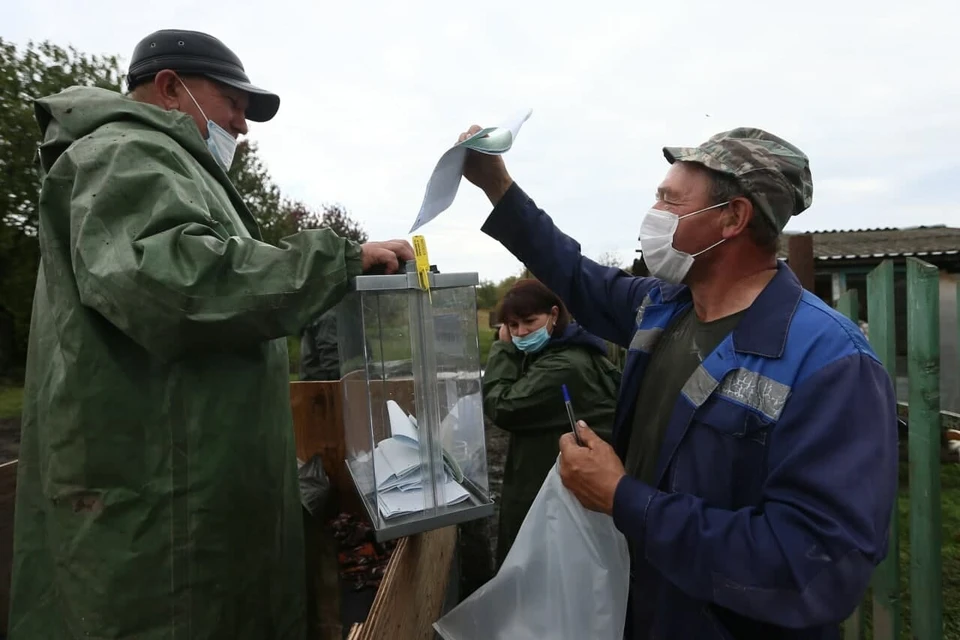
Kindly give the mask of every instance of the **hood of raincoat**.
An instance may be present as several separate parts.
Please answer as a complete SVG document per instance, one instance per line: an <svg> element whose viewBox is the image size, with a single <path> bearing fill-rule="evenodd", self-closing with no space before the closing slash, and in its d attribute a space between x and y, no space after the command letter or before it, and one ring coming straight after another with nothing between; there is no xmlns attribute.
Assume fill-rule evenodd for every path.
<svg viewBox="0 0 960 640"><path fill-rule="evenodd" d="M70 144L94 132L104 125L121 121L141 124L146 127L165 133L197 159L211 173L224 173L209 152L193 118L179 111L167 111L159 107L138 101L111 90L94 87L75 86L53 95L35 100L35 114L43 139L40 149L41 167L45 173L49 170Z"/></svg>
<svg viewBox="0 0 960 640"><path fill-rule="evenodd" d="M35 100L35 115L42 137L39 153L41 175L47 174L71 144L110 124L123 122L137 129L151 130L165 134L198 162L225 190L248 231L255 237L260 238L259 225L249 212L228 176L209 151L193 117L180 111L163 109L154 105L142 102L113 91L96 87L74 86L55 94ZM116 135L122 137L127 134L118 128Z"/></svg>

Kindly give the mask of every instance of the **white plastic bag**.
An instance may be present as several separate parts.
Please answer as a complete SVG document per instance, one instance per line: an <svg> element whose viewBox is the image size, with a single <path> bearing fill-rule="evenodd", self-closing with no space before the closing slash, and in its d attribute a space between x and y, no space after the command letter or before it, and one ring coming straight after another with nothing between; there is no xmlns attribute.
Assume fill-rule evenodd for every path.
<svg viewBox="0 0 960 640"><path fill-rule="evenodd" d="M626 539L615 527L611 516L585 509L563 485L556 463L549 473L523 523L515 541L497 575L434 624L434 629L446 640L557 640L573 639L622 640L628 599L629 557Z"/></svg>

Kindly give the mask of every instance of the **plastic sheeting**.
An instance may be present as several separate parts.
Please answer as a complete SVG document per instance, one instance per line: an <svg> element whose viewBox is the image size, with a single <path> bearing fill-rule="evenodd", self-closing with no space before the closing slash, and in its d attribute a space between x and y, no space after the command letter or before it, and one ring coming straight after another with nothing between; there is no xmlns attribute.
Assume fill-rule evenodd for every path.
<svg viewBox="0 0 960 640"><path fill-rule="evenodd" d="M585 509L561 482L556 463L549 473L522 525L515 542L496 576L434 624L435 630L446 640L543 640L622 639L628 599L629 557L627 540L615 527L611 516Z"/></svg>

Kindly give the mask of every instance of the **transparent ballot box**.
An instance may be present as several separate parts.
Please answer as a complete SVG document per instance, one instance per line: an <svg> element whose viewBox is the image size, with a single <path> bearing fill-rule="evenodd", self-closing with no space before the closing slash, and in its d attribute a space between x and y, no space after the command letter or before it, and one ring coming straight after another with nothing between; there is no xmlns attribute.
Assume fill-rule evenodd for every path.
<svg viewBox="0 0 960 640"><path fill-rule="evenodd" d="M364 275L354 278L350 291L338 306L337 317L347 467L371 521L377 539L383 541L492 515L493 506L489 493L482 402L476 295L477 273L429 273L429 290L421 289L413 262L401 266L401 273L389 275Z"/></svg>

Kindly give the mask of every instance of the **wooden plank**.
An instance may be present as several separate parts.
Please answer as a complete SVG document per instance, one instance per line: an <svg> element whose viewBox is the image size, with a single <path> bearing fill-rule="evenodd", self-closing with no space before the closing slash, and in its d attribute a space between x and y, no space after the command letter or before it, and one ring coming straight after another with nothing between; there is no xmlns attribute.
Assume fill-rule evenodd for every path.
<svg viewBox="0 0 960 640"><path fill-rule="evenodd" d="M855 322L859 320L859 302L857 292L854 288L840 294L836 304L836 309L844 315Z"/></svg>
<svg viewBox="0 0 960 640"><path fill-rule="evenodd" d="M321 457L324 469L330 479L336 501L335 509L361 515L364 511L345 465L346 449L343 427L343 406L340 383L321 381L290 382L291 407L293 418L297 457L304 462L318 453Z"/></svg>
<svg viewBox="0 0 960 640"><path fill-rule="evenodd" d="M432 640L435 636L432 624L440 617L446 592L457 535L455 525L401 539L392 556L368 617L355 640L380 640L386 638L393 640Z"/></svg>
<svg viewBox="0 0 960 640"><path fill-rule="evenodd" d="M858 606L851 615L844 623L843 628L843 640L862 640L864 637L864 629L862 613L862 607Z"/></svg>
<svg viewBox="0 0 960 640"><path fill-rule="evenodd" d="M815 267L812 234L790 234L788 242L788 262L790 269L794 272L804 289L813 292L815 288Z"/></svg>
<svg viewBox="0 0 960 640"><path fill-rule="evenodd" d="M848 318L856 322L858 321L859 309L859 304L857 291L851 289L841 293L837 299L836 309ZM858 606L851 615L844 623L844 640L861 640L864 636L863 620L861 606Z"/></svg>
<svg viewBox="0 0 960 640"><path fill-rule="evenodd" d="M870 341L879 358L884 365L892 381L896 381L896 347L894 285L894 263L886 259L867 276L867 317ZM873 640L896 640L900 637L901 623L899 554L899 512L895 501L891 517L887 556L877 568L872 578L873 592Z"/></svg>
<svg viewBox="0 0 960 640"><path fill-rule="evenodd" d="M305 461L316 454L320 455L338 500L337 509L365 517L365 511L352 483L345 461L349 446L357 448L369 447L370 427L370 408L374 409L372 421L374 436L377 441L389 435L389 423L386 411L386 400L391 399L408 412L414 413L414 396L412 379L370 383L371 403L366 403L366 386L361 378L338 381L296 381L290 383L291 408L293 417L297 457ZM344 398L352 399L363 398L362 402L352 401L346 412ZM350 435L345 434L344 424L349 425ZM360 441L350 443L350 437Z"/></svg>
<svg viewBox="0 0 960 640"><path fill-rule="evenodd" d="M910 418L908 431L910 500L910 545L911 567L910 579L912 634L918 640L941 640L943 636L943 607L941 566L940 443L940 388L939 275L937 267L915 258L907 258L907 315L909 396Z"/></svg>
<svg viewBox="0 0 960 640"><path fill-rule="evenodd" d="M14 460L0 465L0 630L5 631L8 625L11 573L13 557L13 537L18 461Z"/></svg>

